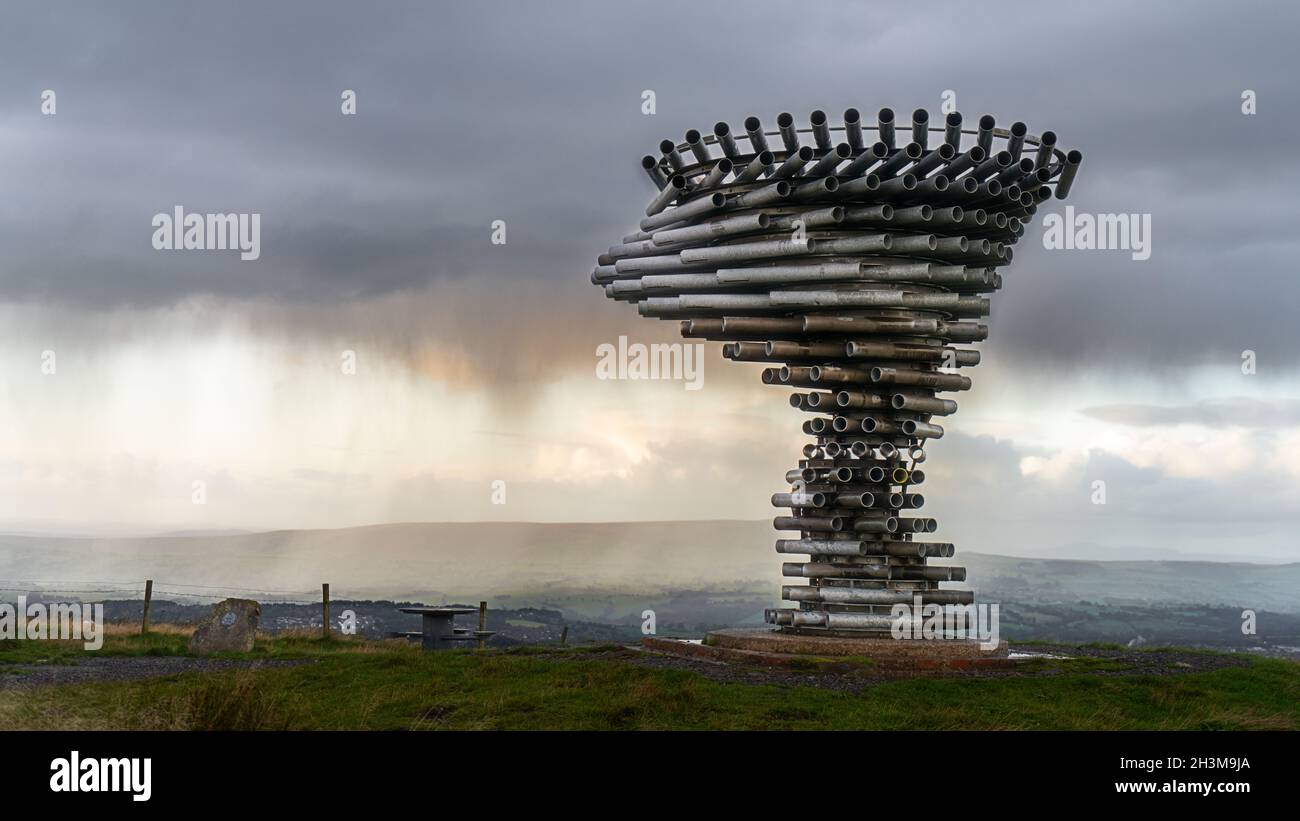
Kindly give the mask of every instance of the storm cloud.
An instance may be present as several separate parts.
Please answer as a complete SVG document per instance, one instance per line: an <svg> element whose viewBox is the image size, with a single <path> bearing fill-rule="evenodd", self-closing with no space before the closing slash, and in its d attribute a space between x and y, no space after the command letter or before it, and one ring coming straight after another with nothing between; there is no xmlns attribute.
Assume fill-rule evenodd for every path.
<svg viewBox="0 0 1300 821"><path fill-rule="evenodd" d="M1287 310L1300 299L1291 222L1296 154L1277 147L1300 123L1289 38L1300 17L1290 3L1254 4L1248 19L1230 7L1111 3L1039 8L1030 16L1018 5L823 3L794 15L788 5L757 2L740 15L726 5L573 3L271 5L239 2L202 10L159 3L130 6L11 4L0 14L0 162L6 181L0 212L0 298L77 306L164 305L199 295L284 306L327 306L465 280L456 297L512 342L521 314L537 310L570 329L595 255L627 230L649 190L635 163L662 138L755 113L770 122L779 111L929 107L952 89L961 112L1027 120L1033 132L1051 128L1086 157L1071 203L1081 211L1152 214L1154 254L1144 263L1121 251L1047 252L1031 226L998 300L990 356L1033 359L1052 366L1148 369L1236 357L1245 348L1277 363L1295 347ZM179 204L194 211L261 212L264 252L255 264L230 255L158 253L149 244L151 216ZM370 329L397 339L420 338L429 328L394 321ZM512 306L502 293L543 283L537 302ZM490 224L499 218L509 226L506 246L489 243ZM1258 114L1241 114L1241 94L1248 88L1258 95ZM340 115L342 90L357 92L357 115ZM40 93L57 92L57 116L41 115ZM484 360L509 356L505 345L476 348ZM641 92L656 92L657 113L642 115Z"/></svg>

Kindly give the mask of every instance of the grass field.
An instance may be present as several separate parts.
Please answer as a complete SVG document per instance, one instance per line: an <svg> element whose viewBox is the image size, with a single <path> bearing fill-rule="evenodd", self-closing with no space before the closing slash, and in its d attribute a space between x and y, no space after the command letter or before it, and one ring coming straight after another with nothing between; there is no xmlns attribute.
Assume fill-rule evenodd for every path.
<svg viewBox="0 0 1300 821"><path fill-rule="evenodd" d="M1085 659L1035 662L1039 673L1046 665L1054 675L974 679L917 679L873 685L855 695L817 687L720 683L690 671L639 666L615 648L529 648L428 654L404 643L285 635L260 638L255 652L225 657L244 660L304 660L297 666L179 674L157 678L0 689L0 729L355 729L359 730L508 729L1300 729L1300 663L1256 658L1243 667L1167 676L1114 675L1114 666ZM163 627L146 637L111 632L98 656L184 656L187 632ZM88 655L77 643L0 641L0 672L15 664L76 664Z"/></svg>

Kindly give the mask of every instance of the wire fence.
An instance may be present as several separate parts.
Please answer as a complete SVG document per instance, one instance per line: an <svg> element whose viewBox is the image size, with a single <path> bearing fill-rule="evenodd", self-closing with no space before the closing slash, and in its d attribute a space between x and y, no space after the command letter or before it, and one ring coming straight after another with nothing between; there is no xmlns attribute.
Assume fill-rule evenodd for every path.
<svg viewBox="0 0 1300 821"><path fill-rule="evenodd" d="M47 597L61 595L73 595L82 601L109 598L145 599L148 581L0 579L0 594L8 594ZM184 599L196 599L216 601L251 594L270 597L265 603L284 604L315 604L321 601L320 589L302 590L265 589L233 586L205 585L155 580L150 590L153 596L174 596Z"/></svg>
<svg viewBox="0 0 1300 821"><path fill-rule="evenodd" d="M311 605L321 608L321 620L302 623L300 618L293 626L321 629L327 638L335 628L350 634L356 633L356 617L352 616L352 626L332 627L331 603L374 601L365 597L350 598L331 594L331 585L324 583L312 590L271 589L172 582L112 580L0 579L0 602L7 607L10 600L38 598L36 602L29 602L28 607L70 603L63 596L74 597L81 604L106 603L110 601L140 601L140 629L143 634L149 631L151 607L165 602L190 607L198 600L215 601L233 597L247 598L250 594L258 596L259 605ZM479 601L480 632L486 623L487 601ZM119 613L112 620L120 622L124 617ZM480 648L485 639L479 636Z"/></svg>

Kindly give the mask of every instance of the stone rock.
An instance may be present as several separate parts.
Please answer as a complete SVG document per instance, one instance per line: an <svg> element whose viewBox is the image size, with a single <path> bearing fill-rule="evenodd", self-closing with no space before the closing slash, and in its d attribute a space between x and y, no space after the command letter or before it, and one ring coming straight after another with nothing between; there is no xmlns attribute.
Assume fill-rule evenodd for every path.
<svg viewBox="0 0 1300 821"><path fill-rule="evenodd" d="M208 618L198 627L189 642L189 651L202 655L218 652L250 652L254 646L255 635L260 619L261 612L259 603L249 599L228 598L216 604Z"/></svg>

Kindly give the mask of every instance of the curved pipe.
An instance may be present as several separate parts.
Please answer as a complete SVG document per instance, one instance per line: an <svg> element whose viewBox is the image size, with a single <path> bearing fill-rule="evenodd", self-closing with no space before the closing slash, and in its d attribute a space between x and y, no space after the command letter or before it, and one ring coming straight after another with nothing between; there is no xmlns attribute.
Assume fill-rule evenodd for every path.
<svg viewBox="0 0 1300 821"><path fill-rule="evenodd" d="M892 151L895 147L895 116L893 110L887 107L882 107L878 113L878 135L880 140Z"/></svg>
<svg viewBox="0 0 1300 821"><path fill-rule="evenodd" d="M713 132L715 137L725 156L735 163L740 155L738 148L730 131L729 123L720 121L714 124Z"/></svg>
<svg viewBox="0 0 1300 821"><path fill-rule="evenodd" d="M923 151L928 147L928 139L929 117L928 111L923 108L918 108L914 110L912 117L912 141L920 145Z"/></svg>
<svg viewBox="0 0 1300 821"><path fill-rule="evenodd" d="M743 122L754 153L768 152L769 148L759 118L755 116L750 116Z"/></svg>
<svg viewBox="0 0 1300 821"><path fill-rule="evenodd" d="M827 115L823 110L818 109L810 113L810 123L812 128L812 132L818 149L823 150L831 149L832 145Z"/></svg>
<svg viewBox="0 0 1300 821"><path fill-rule="evenodd" d="M698 130L694 129L690 129L685 134L685 142L687 146L691 151L698 163L702 164L706 164L713 161L707 146L704 142L702 136Z"/></svg>
<svg viewBox="0 0 1300 821"><path fill-rule="evenodd" d="M952 148L955 152L959 150L961 137L961 127L963 119L959 112L954 111L947 114L945 120L945 137L944 144Z"/></svg>
<svg viewBox="0 0 1300 821"><path fill-rule="evenodd" d="M664 138L659 145L660 151L671 169L676 172L681 171L684 166L683 161L673 141Z"/></svg>
<svg viewBox="0 0 1300 821"><path fill-rule="evenodd" d="M854 152L862 151L864 144L862 134L861 116L859 110L851 107L845 110L843 117L846 139Z"/></svg>
<svg viewBox="0 0 1300 821"><path fill-rule="evenodd" d="M1027 125L1023 122L1018 121L1013 123L1009 130L1009 136L1006 145L1006 150L1012 155L1013 159L1019 160L1021 155L1027 133Z"/></svg>
<svg viewBox="0 0 1300 821"><path fill-rule="evenodd" d="M642 159L641 164L643 169L657 189L661 190L667 185L668 179L659 166L659 160L651 155L645 155Z"/></svg>
<svg viewBox="0 0 1300 821"><path fill-rule="evenodd" d="M996 122L995 118L991 115L986 114L982 116L978 122L977 141L977 145L984 150L985 154L992 154L992 149L993 133Z"/></svg>
<svg viewBox="0 0 1300 821"><path fill-rule="evenodd" d="M777 115L777 122L778 130L783 142L785 149L789 154L798 151L800 147L800 143L797 128L795 127L793 115L788 112L783 112Z"/></svg>

